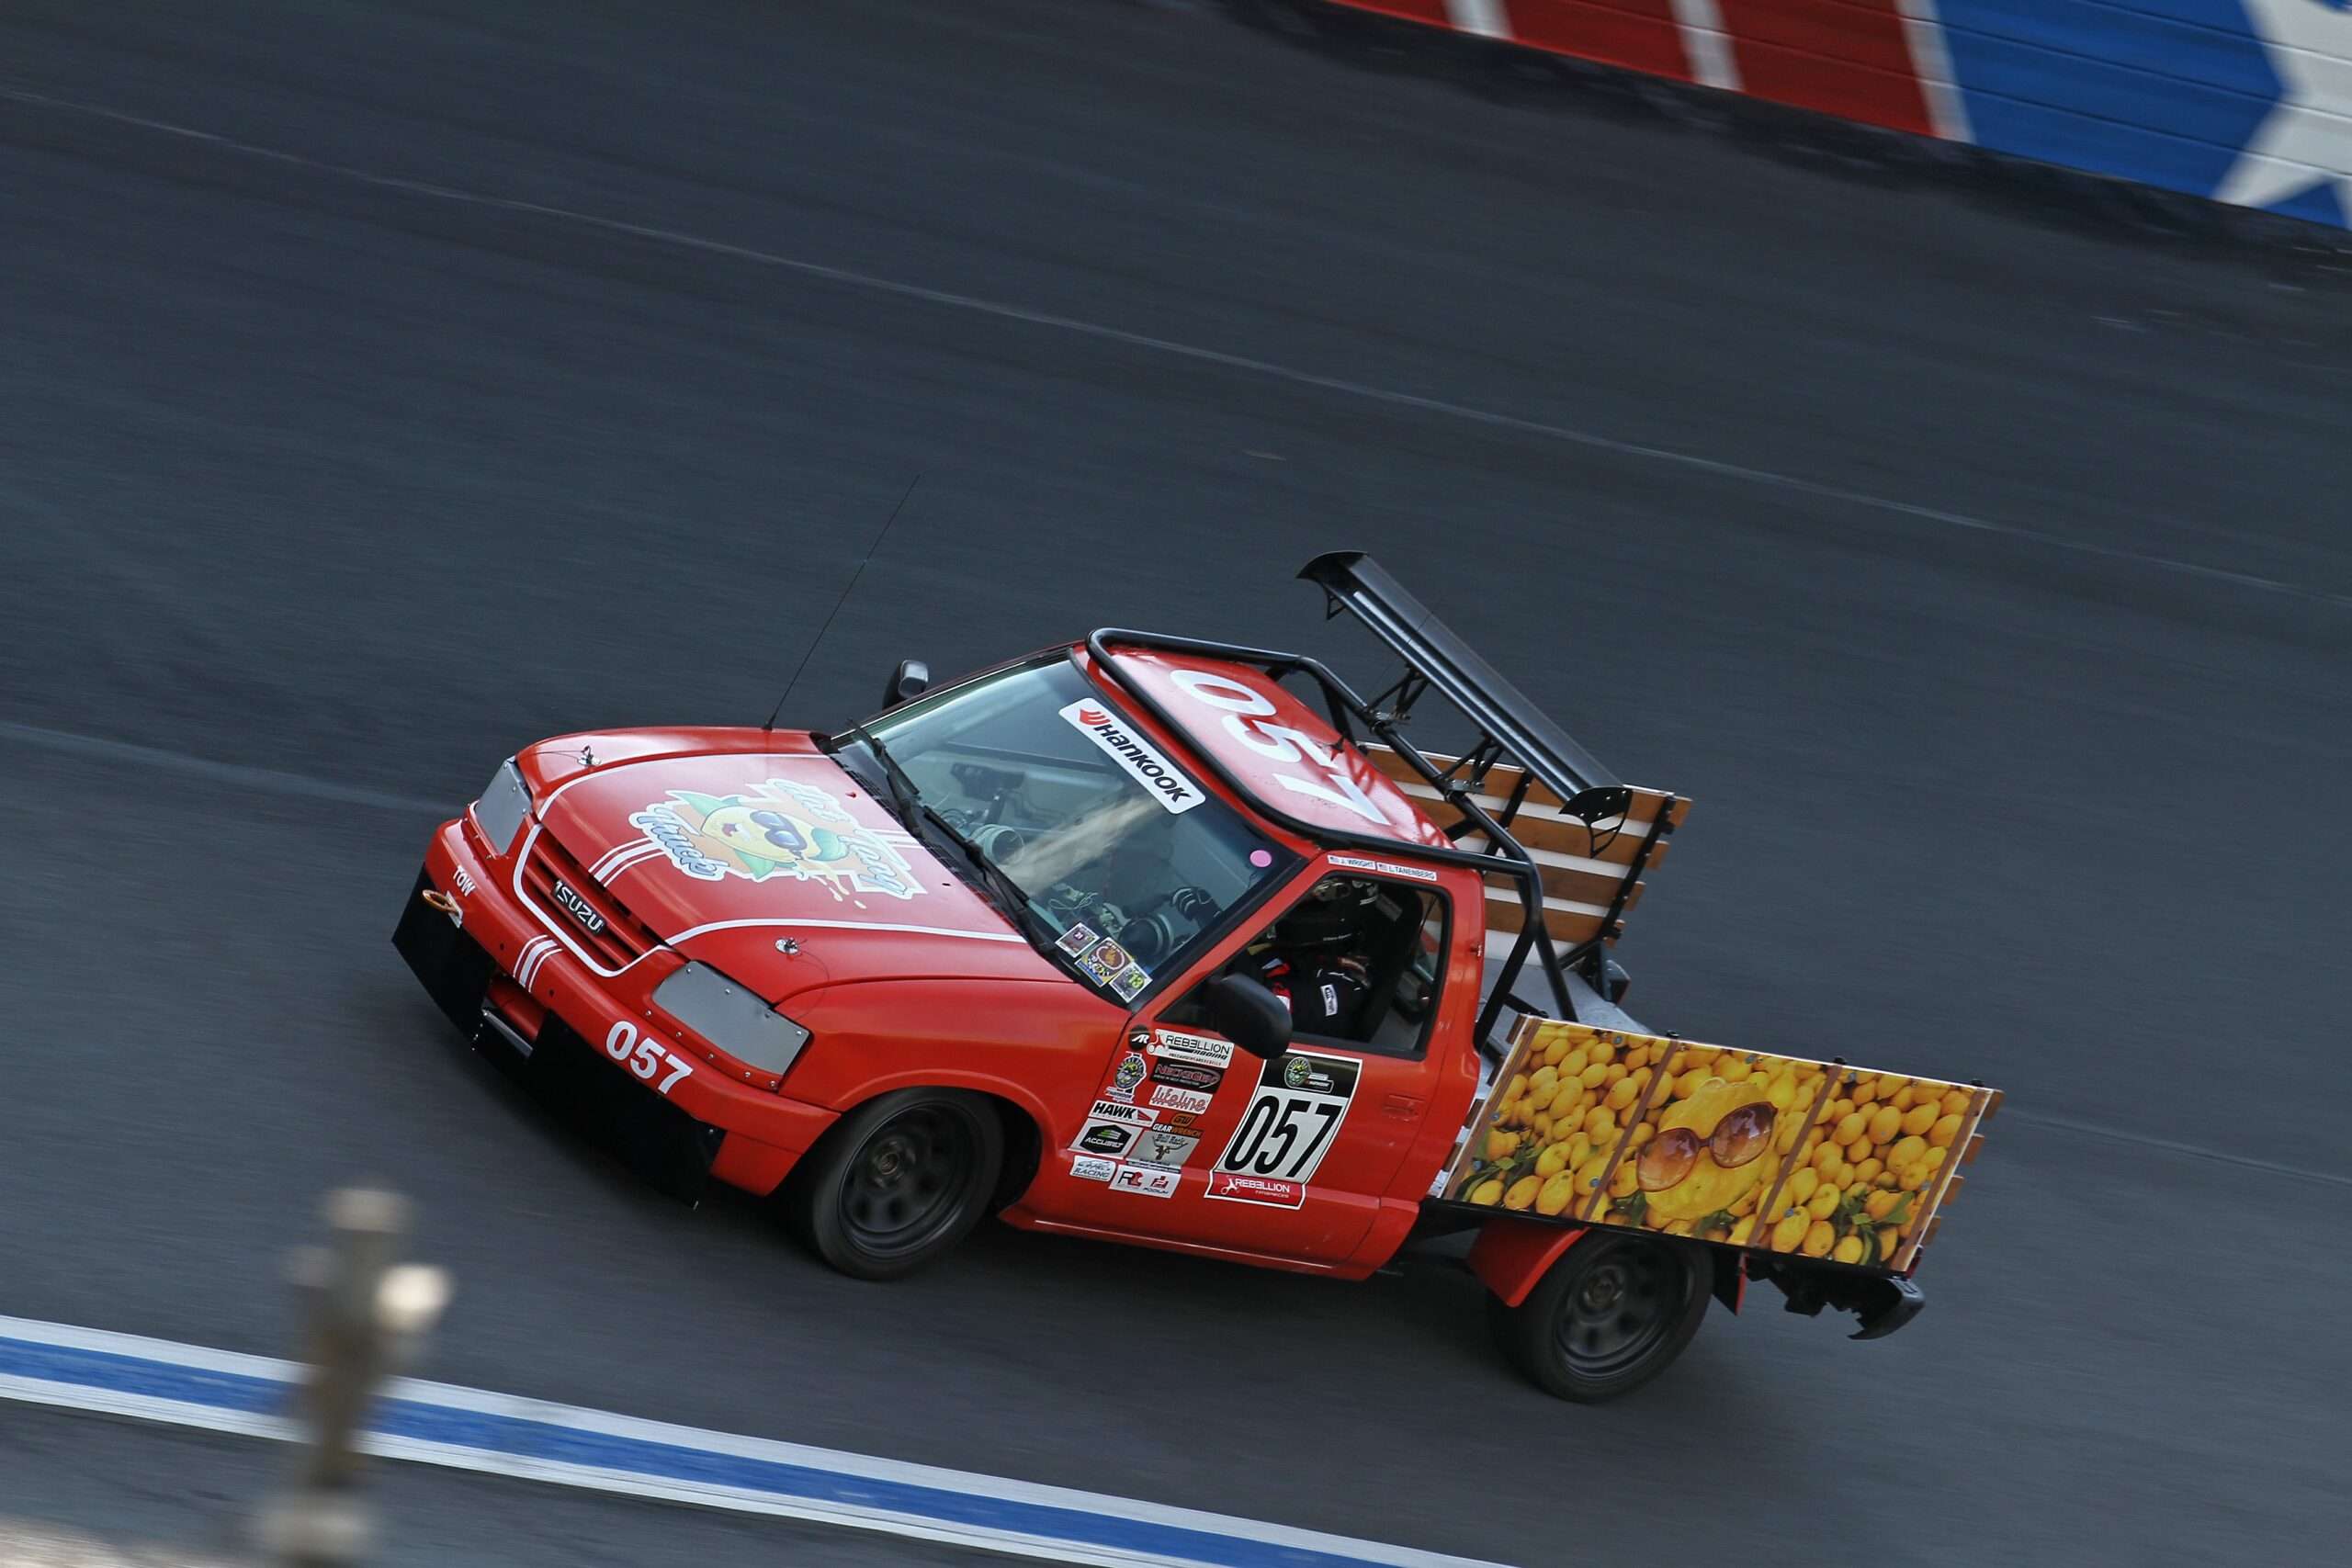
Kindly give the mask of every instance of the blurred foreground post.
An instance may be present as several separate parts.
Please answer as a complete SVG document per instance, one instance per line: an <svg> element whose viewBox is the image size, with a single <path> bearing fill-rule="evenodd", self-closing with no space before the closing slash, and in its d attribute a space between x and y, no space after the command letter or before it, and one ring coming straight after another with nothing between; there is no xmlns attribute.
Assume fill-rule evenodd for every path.
<svg viewBox="0 0 2352 1568"><path fill-rule="evenodd" d="M307 1318L303 1353L308 1371L297 1413L303 1425L290 1488L264 1512L261 1528L264 1547L284 1563L325 1568L356 1562L368 1545L371 1521L358 1490L361 1457L355 1446L378 1385L407 1361L447 1303L449 1282L440 1269L391 1261L407 1225L408 1205L399 1195L379 1190L348 1189L332 1192L324 1208L334 1236L326 1248L303 1248L293 1258L292 1273Z"/></svg>

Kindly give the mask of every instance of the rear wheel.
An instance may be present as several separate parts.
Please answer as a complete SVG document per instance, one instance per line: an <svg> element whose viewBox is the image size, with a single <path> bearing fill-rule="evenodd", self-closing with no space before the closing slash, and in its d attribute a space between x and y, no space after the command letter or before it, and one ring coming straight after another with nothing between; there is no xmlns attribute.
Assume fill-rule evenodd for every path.
<svg viewBox="0 0 2352 1568"><path fill-rule="evenodd" d="M1595 1231L1571 1246L1518 1308L1489 1297L1490 1323L1501 1349L1526 1377L1557 1397L1582 1403L1600 1403L1630 1393L1664 1371L1696 1335L1710 1295L1701 1249L1637 1235Z"/></svg>
<svg viewBox="0 0 2352 1568"><path fill-rule="evenodd" d="M987 1212L1003 1161L1003 1130L993 1108L978 1097L959 1091L916 1089L883 1095L849 1114L811 1155L787 1188L786 1201L792 1227L827 1263L842 1273L870 1280L898 1278L925 1266L960 1241Z"/></svg>

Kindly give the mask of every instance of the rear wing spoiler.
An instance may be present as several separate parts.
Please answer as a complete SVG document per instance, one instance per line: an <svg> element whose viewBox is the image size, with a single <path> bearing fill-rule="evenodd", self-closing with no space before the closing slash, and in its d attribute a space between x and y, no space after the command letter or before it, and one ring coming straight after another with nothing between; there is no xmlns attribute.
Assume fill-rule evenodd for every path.
<svg viewBox="0 0 2352 1568"><path fill-rule="evenodd" d="M1547 785L1572 807L1569 815L1606 818L1623 814L1622 786L1596 760L1363 551L1329 552L1309 561L1297 575L1325 590L1328 615L1351 613L1404 660L1409 672L1391 693L1399 721L1421 694L1432 688L1472 720L1498 754L1514 760L1529 775Z"/></svg>
<svg viewBox="0 0 2352 1568"><path fill-rule="evenodd" d="M1689 807L1688 800L1666 792L1625 785L1365 552L1330 552L1310 560L1297 575L1324 590L1328 617L1350 614L1405 661L1405 675L1373 700L1378 741L1364 750L1457 843L1466 840L1491 856L1487 924L1492 939L1508 939L1509 952L1479 1022L1479 1039L1489 1039L1505 1004L1533 1012L1514 990L1531 958L1550 982L1552 1008L1563 1019L1576 1016L1564 976L1579 966L1603 999L1612 999L1604 951L1623 934L1623 920ZM1472 723L1477 739L1461 756L1419 752L1401 733L1418 700L1433 691Z"/></svg>
<svg viewBox="0 0 2352 1568"><path fill-rule="evenodd" d="M1098 667L1157 720L1182 729L1147 689L1122 673L1111 645L1203 655L1259 667L1275 680L1303 674L1317 682L1335 729L1415 797L1454 847L1416 852L1478 870L1488 885L1486 928L1510 946L1477 1021L1477 1039L1489 1042L1506 1005L1531 1015L1542 1010L1515 995L1531 960L1547 982L1551 1015L1571 1021L1577 1016L1567 976L1580 964L1598 994L1611 998L1604 952L1623 932L1623 919L1690 804L1678 795L1624 785L1363 551L1317 556L1298 575L1324 589L1328 615L1352 614L1405 661L1403 676L1367 700L1317 660L1293 653L1111 627L1091 633L1086 644ZM1423 753L1403 734L1417 702L1434 692L1471 721L1477 739L1461 756ZM1288 816L1273 801L1254 800L1264 815L1319 842L1393 852L1394 842L1313 828ZM1199 760L1247 799L1251 792L1211 756Z"/></svg>

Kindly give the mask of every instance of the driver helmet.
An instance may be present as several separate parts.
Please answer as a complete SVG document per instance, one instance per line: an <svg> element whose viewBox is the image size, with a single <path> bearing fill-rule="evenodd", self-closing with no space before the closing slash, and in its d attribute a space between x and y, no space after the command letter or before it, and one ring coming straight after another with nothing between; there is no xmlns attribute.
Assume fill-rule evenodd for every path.
<svg viewBox="0 0 2352 1568"><path fill-rule="evenodd" d="M1341 953L1364 946L1377 916L1374 907L1380 892L1378 885L1368 880L1347 878L1327 878L1281 920L1274 933L1279 945Z"/></svg>

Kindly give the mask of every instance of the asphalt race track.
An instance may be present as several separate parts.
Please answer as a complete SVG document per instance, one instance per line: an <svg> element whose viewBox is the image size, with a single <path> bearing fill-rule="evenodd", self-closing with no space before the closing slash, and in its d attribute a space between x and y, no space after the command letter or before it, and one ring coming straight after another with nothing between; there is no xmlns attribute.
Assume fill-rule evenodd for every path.
<svg viewBox="0 0 2352 1568"><path fill-rule="evenodd" d="M2350 1538L2345 1022L2352 754L2352 293L2317 265L2109 232L1928 181L1825 165L1580 99L1283 39L1203 6L1079 0L175 6L15 0L0 27L0 1312L276 1355L289 1347L279 1262L333 1183L379 1175L411 1193L459 1296L424 1370L444 1381L1515 1562L2312 1562ZM1699 803L1623 948L1642 1017L1686 1034L1988 1080L2010 1098L1921 1278L1932 1305L1903 1336L1860 1347L1762 1298L1633 1403L1577 1411L1520 1384L1488 1347L1476 1283L1435 1262L1357 1288L991 1230L944 1270L892 1289L854 1285L796 1254L749 1202L678 1210L532 1112L452 1039L386 942L425 832L521 740L597 725L757 719L806 654L787 723L860 716L901 655L947 672L1114 622L1371 657L1324 628L1295 566L1340 546L1374 550L1616 768ZM267 1467L248 1448L0 1405L0 1510L69 1525L193 1532ZM932 1555L501 1483L406 1473L386 1494L430 1539L475 1517L486 1552L566 1562L933 1561ZM816 632L914 477L922 481L821 640Z"/></svg>

